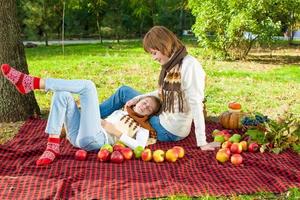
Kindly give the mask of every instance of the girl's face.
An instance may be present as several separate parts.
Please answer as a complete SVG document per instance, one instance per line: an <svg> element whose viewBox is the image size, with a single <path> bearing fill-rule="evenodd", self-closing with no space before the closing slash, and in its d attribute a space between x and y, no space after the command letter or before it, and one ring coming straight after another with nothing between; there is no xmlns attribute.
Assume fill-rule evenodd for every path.
<svg viewBox="0 0 300 200"><path fill-rule="evenodd" d="M142 116L147 116L151 115L155 111L156 107L157 106L155 101L151 98L149 97L147 97L142 99L134 106L133 110L138 114Z"/></svg>
<svg viewBox="0 0 300 200"><path fill-rule="evenodd" d="M153 59L156 61L157 61L162 65L166 63L167 63L167 62L169 59L169 57L164 55L165 54L162 54L159 50L151 49L150 50L150 54L151 54Z"/></svg>

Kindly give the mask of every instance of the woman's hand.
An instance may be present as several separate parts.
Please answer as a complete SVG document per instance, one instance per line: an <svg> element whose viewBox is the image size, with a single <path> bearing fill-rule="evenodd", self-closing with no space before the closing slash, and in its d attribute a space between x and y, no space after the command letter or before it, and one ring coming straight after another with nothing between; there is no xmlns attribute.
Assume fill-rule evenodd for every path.
<svg viewBox="0 0 300 200"><path fill-rule="evenodd" d="M128 107L130 107L134 105L138 102L138 98L134 98L126 102L125 106Z"/></svg>
<svg viewBox="0 0 300 200"><path fill-rule="evenodd" d="M208 150L214 150L215 148L219 148L221 144L220 142L213 142L209 143L203 146L200 146L201 150L205 151Z"/></svg>
<svg viewBox="0 0 300 200"><path fill-rule="evenodd" d="M122 133L122 132L119 131L112 123L105 120L101 120L101 125L106 131L112 135L119 137L121 137Z"/></svg>

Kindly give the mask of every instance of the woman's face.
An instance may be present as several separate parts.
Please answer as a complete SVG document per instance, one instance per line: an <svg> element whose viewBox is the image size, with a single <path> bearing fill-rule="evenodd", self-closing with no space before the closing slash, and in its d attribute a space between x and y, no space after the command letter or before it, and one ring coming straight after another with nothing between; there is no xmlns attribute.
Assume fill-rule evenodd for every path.
<svg viewBox="0 0 300 200"><path fill-rule="evenodd" d="M167 63L167 62L169 59L169 57L163 54L158 50L152 49L150 49L150 54L151 54L153 59L156 61L157 61L162 65L166 63Z"/></svg>
<svg viewBox="0 0 300 200"><path fill-rule="evenodd" d="M142 116L147 116L151 115L155 111L156 107L157 106L155 101L151 98L150 97L146 97L141 100L134 106L133 110L138 114Z"/></svg>

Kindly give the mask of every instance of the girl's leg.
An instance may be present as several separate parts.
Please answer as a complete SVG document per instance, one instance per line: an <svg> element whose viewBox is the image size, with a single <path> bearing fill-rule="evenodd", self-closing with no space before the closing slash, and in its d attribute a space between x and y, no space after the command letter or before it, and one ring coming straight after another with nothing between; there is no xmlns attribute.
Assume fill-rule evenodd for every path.
<svg viewBox="0 0 300 200"><path fill-rule="evenodd" d="M155 130L157 134L157 139L160 141L168 142L169 141L178 141L184 138L182 138L171 133L164 128L160 123L159 116L152 116L149 121L151 125Z"/></svg>
<svg viewBox="0 0 300 200"><path fill-rule="evenodd" d="M55 92L52 98L51 108L50 111L45 132L49 134L48 142L46 149L36 162L37 166L43 165L47 165L51 163L58 157L60 153L59 149L60 135L63 124L64 124L67 131L67 137L73 145L78 133L80 121L80 114L79 110L71 93L67 92Z"/></svg>
<svg viewBox="0 0 300 200"><path fill-rule="evenodd" d="M108 117L111 114L115 111L121 109L126 103L128 101L136 96L140 95L141 94L132 88L127 86L123 86L119 88L118 89L110 98L109 98L102 103L100 104L99 108L101 113L101 117L104 118Z"/></svg>
<svg viewBox="0 0 300 200"><path fill-rule="evenodd" d="M75 146L87 150L87 151L99 149L106 141L106 137L101 127L100 122L101 118L100 113L98 106L99 105L97 91L95 85L92 81L86 80L72 80L50 79L45 79L45 90L58 91L67 91L73 93L79 94L80 98L81 106L80 117L79 121L78 134L73 134L73 132L67 125L68 133L69 138L70 136L70 142ZM65 123L67 124L74 123L72 119ZM70 127L75 127L74 125ZM76 131L76 127L74 130Z"/></svg>
<svg viewBox="0 0 300 200"><path fill-rule="evenodd" d="M34 89L42 89L58 92L66 91L71 93L75 93L80 95L81 105L81 113L78 132L76 139L72 139L75 146L83 148L87 150L93 150L99 148L106 142L106 138L104 134L100 125L100 115L98 99L97 92L94 83L90 81L84 80L72 80L50 79L45 80L38 78L22 73L18 71L6 64L1 66L2 72L6 78L14 84L20 92L24 94L29 92ZM58 117L57 120L52 120L54 121L52 126L49 125L46 131L50 133L50 146L53 147L52 150L57 149L57 145L53 145L53 143L58 143L59 141L56 135L60 133L62 126L62 119L66 117L63 114L62 117ZM59 148L57 152L53 151L51 155L49 155L49 151L47 151L48 157L52 157L54 161L53 155L56 153L59 154ZM71 134L68 136L72 137ZM51 138L57 139L55 140Z"/></svg>

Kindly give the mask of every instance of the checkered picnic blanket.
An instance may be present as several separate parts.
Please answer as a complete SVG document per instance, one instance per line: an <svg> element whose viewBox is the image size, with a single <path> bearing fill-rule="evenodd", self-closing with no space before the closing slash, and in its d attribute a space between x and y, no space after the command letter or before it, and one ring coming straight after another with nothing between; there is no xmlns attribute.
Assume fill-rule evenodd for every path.
<svg viewBox="0 0 300 200"><path fill-rule="evenodd" d="M244 165L236 167L229 162L220 165L215 159L216 150L205 152L195 147L195 137L192 132L189 137L179 142L158 143L149 147L153 150L158 148L166 150L178 144L186 149L186 156L174 163L165 163L144 162L140 160L130 160L120 164L98 162L96 153L89 153L87 161L77 161L73 158L76 151L65 139L61 144L61 157L51 165L43 167L36 167L35 162L45 149L47 135L43 132L47 121L35 119L27 121L20 130L16 137L7 143L0 146L0 199L129 199L136 199L160 197L183 194L190 196L215 195L248 194L263 191L278 193L285 191L289 188L300 187L300 156L290 150L278 155L267 153L243 153ZM207 134L216 128L221 128L215 123L207 123ZM208 134L208 139L212 139Z"/></svg>

